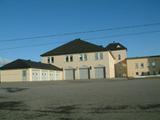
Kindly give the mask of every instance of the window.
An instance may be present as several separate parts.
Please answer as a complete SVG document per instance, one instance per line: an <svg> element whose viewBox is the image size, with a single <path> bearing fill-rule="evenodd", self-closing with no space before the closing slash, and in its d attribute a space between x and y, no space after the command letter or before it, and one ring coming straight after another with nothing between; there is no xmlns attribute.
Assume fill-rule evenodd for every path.
<svg viewBox="0 0 160 120"><path fill-rule="evenodd" d="M71 63L73 60L73 56L71 54L70 59Z"/></svg>
<svg viewBox="0 0 160 120"><path fill-rule="evenodd" d="M144 72L143 73L142 71L141 76L144 76Z"/></svg>
<svg viewBox="0 0 160 120"><path fill-rule="evenodd" d="M87 59L87 55L85 53L84 55L84 61L88 60Z"/></svg>
<svg viewBox="0 0 160 120"><path fill-rule="evenodd" d="M49 64L50 62L50 58L49 56L47 60L48 62Z"/></svg>
<svg viewBox="0 0 160 120"><path fill-rule="evenodd" d="M67 54L66 58L66 62L72 62L73 60L73 56L72 55L68 56Z"/></svg>
<svg viewBox="0 0 160 120"><path fill-rule="evenodd" d="M139 67L138 63L135 63L135 68L138 69Z"/></svg>
<svg viewBox="0 0 160 120"><path fill-rule="evenodd" d="M80 54L80 61L87 61L87 54Z"/></svg>
<svg viewBox="0 0 160 120"><path fill-rule="evenodd" d="M141 64L141 68L144 68L144 64L142 62Z"/></svg>
<svg viewBox="0 0 160 120"><path fill-rule="evenodd" d="M152 67L155 67L157 65L155 64L157 63L153 62L151 63Z"/></svg>
<svg viewBox="0 0 160 120"><path fill-rule="evenodd" d="M51 62L54 63L54 57L51 57Z"/></svg>
<svg viewBox="0 0 160 120"><path fill-rule="evenodd" d="M70 57L66 56L66 62L69 62L69 58Z"/></svg>
<svg viewBox="0 0 160 120"><path fill-rule="evenodd" d="M136 71L136 75L139 75L138 71L137 73Z"/></svg>
<svg viewBox="0 0 160 120"><path fill-rule="evenodd" d="M99 52L97 53L95 53L95 60L102 60L103 58L103 53Z"/></svg>
<svg viewBox="0 0 160 120"><path fill-rule="evenodd" d="M118 60L121 60L121 55L119 54L118 56Z"/></svg>

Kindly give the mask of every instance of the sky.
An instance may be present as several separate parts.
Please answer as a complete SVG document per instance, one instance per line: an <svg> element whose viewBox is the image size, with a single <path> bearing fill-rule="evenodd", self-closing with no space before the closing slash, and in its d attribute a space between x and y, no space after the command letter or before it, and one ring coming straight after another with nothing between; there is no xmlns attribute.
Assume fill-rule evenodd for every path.
<svg viewBox="0 0 160 120"><path fill-rule="evenodd" d="M60 34L74 32L95 30L127 26L141 25L142 24L160 23L160 0L0 0L0 59L4 58L14 60L19 58L24 59L30 59L34 60L39 61L41 60L40 55L45 52L68 42L77 38L80 38L96 44L105 46L113 41L121 43L128 48L128 57L155 55L160 55L160 24L158 25L151 26L139 28L135 28L115 30L105 31L90 33L61 36L33 39L27 39L19 41L12 40L14 41L7 42L7 40L21 38L40 36ZM138 33L142 33L146 32L149 34L129 35L120 35L123 34ZM11 48L17 48L15 49L9 49ZM159 32L152 32L157 31Z"/></svg>

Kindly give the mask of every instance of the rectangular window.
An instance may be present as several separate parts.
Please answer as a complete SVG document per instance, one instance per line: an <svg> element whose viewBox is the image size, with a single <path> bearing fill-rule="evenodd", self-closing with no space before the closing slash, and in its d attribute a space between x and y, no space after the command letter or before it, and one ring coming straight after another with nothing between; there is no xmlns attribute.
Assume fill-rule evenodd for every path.
<svg viewBox="0 0 160 120"><path fill-rule="evenodd" d="M22 78L23 80L27 80L27 72L28 71L24 70L22 72Z"/></svg>
<svg viewBox="0 0 160 120"><path fill-rule="evenodd" d="M157 63L153 62L151 63L152 67L155 67L157 65L155 64Z"/></svg>
<svg viewBox="0 0 160 120"><path fill-rule="evenodd" d="M66 56L66 62L69 62L69 58L70 57Z"/></svg>
<svg viewBox="0 0 160 120"><path fill-rule="evenodd" d="M80 58L79 56L80 60L81 61L87 61L87 54L80 54Z"/></svg>
<svg viewBox="0 0 160 120"><path fill-rule="evenodd" d="M98 53L95 53L95 60L98 60Z"/></svg>
<svg viewBox="0 0 160 120"><path fill-rule="evenodd" d="M87 61L87 56L88 55L84 54L84 61Z"/></svg>
<svg viewBox="0 0 160 120"><path fill-rule="evenodd" d="M54 57L51 57L51 62L54 63Z"/></svg>
<svg viewBox="0 0 160 120"><path fill-rule="evenodd" d="M68 62L72 62L73 60L73 56L71 54L70 56L68 55L65 57L67 63Z"/></svg>
<svg viewBox="0 0 160 120"><path fill-rule="evenodd" d="M135 63L135 68L138 69L139 67L138 63Z"/></svg>
<svg viewBox="0 0 160 120"><path fill-rule="evenodd" d="M137 73L136 71L136 75L139 75L138 71Z"/></svg>
<svg viewBox="0 0 160 120"><path fill-rule="evenodd" d="M98 52L96 53L95 54L95 60L102 60L103 58L103 53L99 52Z"/></svg>
<svg viewBox="0 0 160 120"><path fill-rule="evenodd" d="M73 56L71 54L70 59L71 63L73 60Z"/></svg>
<svg viewBox="0 0 160 120"><path fill-rule="evenodd" d="M100 53L100 58L102 61L103 57L103 53Z"/></svg>
<svg viewBox="0 0 160 120"><path fill-rule="evenodd" d="M141 68L144 68L144 64L142 62L141 64Z"/></svg>
<svg viewBox="0 0 160 120"><path fill-rule="evenodd" d="M121 60L121 55L119 54L118 56L118 60Z"/></svg>
<svg viewBox="0 0 160 120"><path fill-rule="evenodd" d="M48 63L50 63L50 57L47 58Z"/></svg>

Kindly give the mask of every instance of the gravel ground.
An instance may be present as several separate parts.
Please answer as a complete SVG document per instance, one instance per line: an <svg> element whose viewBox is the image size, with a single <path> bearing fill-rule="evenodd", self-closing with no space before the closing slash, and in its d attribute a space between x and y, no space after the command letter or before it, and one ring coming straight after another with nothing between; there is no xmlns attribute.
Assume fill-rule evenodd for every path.
<svg viewBox="0 0 160 120"><path fill-rule="evenodd" d="M0 120L160 120L160 79L155 79L151 78L149 79L119 80L89 80L67 81L61 81L39 82L26 82L2 83L0 86Z"/></svg>

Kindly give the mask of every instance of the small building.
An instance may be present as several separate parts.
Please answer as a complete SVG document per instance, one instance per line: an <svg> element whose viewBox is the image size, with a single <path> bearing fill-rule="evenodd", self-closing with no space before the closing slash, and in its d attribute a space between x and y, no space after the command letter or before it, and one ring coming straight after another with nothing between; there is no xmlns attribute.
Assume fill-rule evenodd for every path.
<svg viewBox="0 0 160 120"><path fill-rule="evenodd" d="M30 60L26 60L18 59L14 61L1 67L0 70L0 81L3 82L21 81L39 81L44 80L42 81L53 80L62 80L62 69L59 68L55 66L50 64L46 64L39 62L32 61Z"/></svg>
<svg viewBox="0 0 160 120"><path fill-rule="evenodd" d="M160 75L160 55L156 55L158 56L150 56L136 57L128 58L126 59L127 63L127 73L128 77L134 77L149 76L153 76Z"/></svg>

